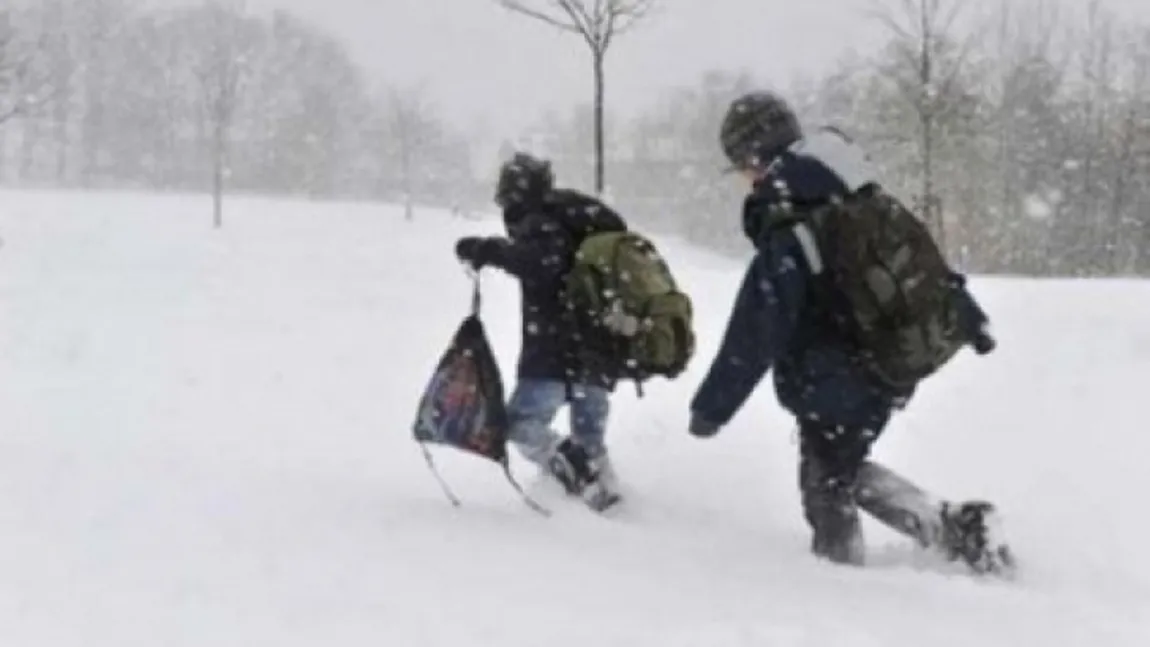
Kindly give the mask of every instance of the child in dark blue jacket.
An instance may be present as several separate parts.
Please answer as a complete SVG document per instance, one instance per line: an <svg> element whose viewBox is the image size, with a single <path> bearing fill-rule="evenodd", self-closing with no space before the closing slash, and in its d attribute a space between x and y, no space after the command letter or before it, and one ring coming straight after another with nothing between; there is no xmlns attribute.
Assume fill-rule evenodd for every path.
<svg viewBox="0 0 1150 647"><path fill-rule="evenodd" d="M812 241L793 227L769 226L782 215L819 207L841 198L878 187L865 155L840 132L828 128L804 136L792 111L781 98L759 91L734 101L722 125L720 141L730 162L753 186L743 208L743 229L756 251L737 295L720 349L691 403L691 434L710 438L732 419L769 370L774 369L774 387L781 405L797 417L800 430L800 487L805 518L812 529L812 551L837 563L862 564L864 551L857 509L861 507L893 527L982 571L1000 566L1006 552L989 530L992 506L983 502L935 503L913 485L867 459L872 445L883 431L893 411L907 404L914 388L893 389L861 368L850 343L832 324L813 284ZM992 351L994 343L987 331L987 319L965 287L963 277L954 272L955 297L963 334L980 355Z"/></svg>

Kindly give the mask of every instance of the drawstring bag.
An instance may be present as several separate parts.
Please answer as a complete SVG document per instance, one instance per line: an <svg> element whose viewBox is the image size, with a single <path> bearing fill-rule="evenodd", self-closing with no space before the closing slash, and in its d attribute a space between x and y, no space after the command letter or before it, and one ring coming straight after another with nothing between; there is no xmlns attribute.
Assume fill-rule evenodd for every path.
<svg viewBox="0 0 1150 647"><path fill-rule="evenodd" d="M474 284L471 313L461 323L438 362L420 400L413 429L414 438L420 445L428 465L453 505L460 506L461 502L444 480L434 464L429 445L443 445L487 459L501 466L508 480L530 508L545 515L550 513L526 495L511 473L507 446L509 429L502 378L484 326L479 315L481 300L478 277Z"/></svg>

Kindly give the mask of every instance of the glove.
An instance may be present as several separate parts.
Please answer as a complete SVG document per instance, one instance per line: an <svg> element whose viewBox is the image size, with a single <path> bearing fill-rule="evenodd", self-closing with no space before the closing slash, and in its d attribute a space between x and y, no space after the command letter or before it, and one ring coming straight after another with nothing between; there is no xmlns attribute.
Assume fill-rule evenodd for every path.
<svg viewBox="0 0 1150 647"><path fill-rule="evenodd" d="M697 414L692 413L689 425L689 433L698 438L710 438L717 434L721 429L721 425L710 421L703 418Z"/></svg>
<svg viewBox="0 0 1150 647"><path fill-rule="evenodd" d="M987 325L983 324L979 329L973 340L972 344L975 351L978 355L986 355L995 350L997 343L995 339L991 336Z"/></svg>
<svg viewBox="0 0 1150 647"><path fill-rule="evenodd" d="M465 237L456 242L455 253L459 261L469 264L473 269L478 270L482 268L485 263L482 252L486 242L486 238L476 237Z"/></svg>

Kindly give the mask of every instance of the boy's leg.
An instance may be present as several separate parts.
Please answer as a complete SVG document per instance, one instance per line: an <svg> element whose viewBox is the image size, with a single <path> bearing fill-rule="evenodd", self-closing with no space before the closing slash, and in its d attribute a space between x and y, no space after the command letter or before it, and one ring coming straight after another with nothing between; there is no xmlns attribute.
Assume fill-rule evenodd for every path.
<svg viewBox="0 0 1150 647"><path fill-rule="evenodd" d="M583 448L589 458L597 459L606 455L605 437L606 425L610 410L609 393L606 389L590 386L574 385L572 389L572 400L570 404L571 428L571 436L574 442Z"/></svg>
<svg viewBox="0 0 1150 647"><path fill-rule="evenodd" d="M620 501L617 479L605 443L606 426L610 408L610 392L600 387L577 385L572 389L571 414L571 439L587 458L588 470L588 482L583 491L584 498L595 509L603 510Z"/></svg>
<svg viewBox="0 0 1150 647"><path fill-rule="evenodd" d="M861 466L856 485L856 500L862 509L885 525L911 538L924 547L935 543L941 531L941 511L943 502L896 473L877 463L868 460Z"/></svg>
<svg viewBox="0 0 1150 647"><path fill-rule="evenodd" d="M856 485L860 469L879 431L821 424L815 421L803 421L800 425L800 460L799 479L804 515L812 530L812 552L837 563L863 565L865 550L855 495Z"/></svg>
<svg viewBox="0 0 1150 647"><path fill-rule="evenodd" d="M509 439L526 459L542 467L547 467L562 439L550 428L559 408L565 404L566 395L563 383L545 380L524 379L519 381L508 403L507 409L509 428Z"/></svg>
<svg viewBox="0 0 1150 647"><path fill-rule="evenodd" d="M551 427L558 409L567 404L567 385L563 381L526 379L518 384L508 404L509 437L525 458L538 465L559 481L570 494L579 494L592 479L588 457L582 447L556 434Z"/></svg>
<svg viewBox="0 0 1150 647"><path fill-rule="evenodd" d="M857 480L856 498L860 507L886 525L912 538L922 547L937 550L950 560L961 559L975 572L1006 572L1014 568L1014 559L999 526L995 506L982 500L954 503L939 499L890 469L871 461L865 461L861 468Z"/></svg>

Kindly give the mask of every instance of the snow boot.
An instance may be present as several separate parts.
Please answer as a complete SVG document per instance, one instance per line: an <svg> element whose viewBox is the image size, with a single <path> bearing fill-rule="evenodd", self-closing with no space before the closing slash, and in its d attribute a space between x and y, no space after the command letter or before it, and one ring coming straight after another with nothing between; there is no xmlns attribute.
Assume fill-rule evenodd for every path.
<svg viewBox="0 0 1150 647"><path fill-rule="evenodd" d="M590 459L585 450L570 439L563 439L555 449L547 464L547 470L564 488L569 495L579 496L593 477L590 466Z"/></svg>
<svg viewBox="0 0 1150 647"><path fill-rule="evenodd" d="M1008 574L1014 569L1015 561L998 525L994 505L983 501L953 503L938 498L892 470L872 461L867 461L860 470L855 496L862 509L889 527L913 539L923 548L937 552L950 561L962 561L976 574Z"/></svg>
<svg viewBox="0 0 1150 647"><path fill-rule="evenodd" d="M592 479L585 487L582 493L583 500L593 511L602 512L622 501L617 477L609 458L605 453L588 461Z"/></svg>
<svg viewBox="0 0 1150 647"><path fill-rule="evenodd" d="M950 560L961 560L976 574L1008 574L1014 570L1016 563L1013 555L1002 535L997 513L993 504L983 501L971 501L958 504L948 502L942 503L940 546Z"/></svg>
<svg viewBox="0 0 1150 647"><path fill-rule="evenodd" d="M549 473L560 482L569 495L580 497L593 510L601 512L614 505L620 501L615 473L606 454L593 458L589 456L585 448L569 439L564 439L558 446L547 465Z"/></svg>

